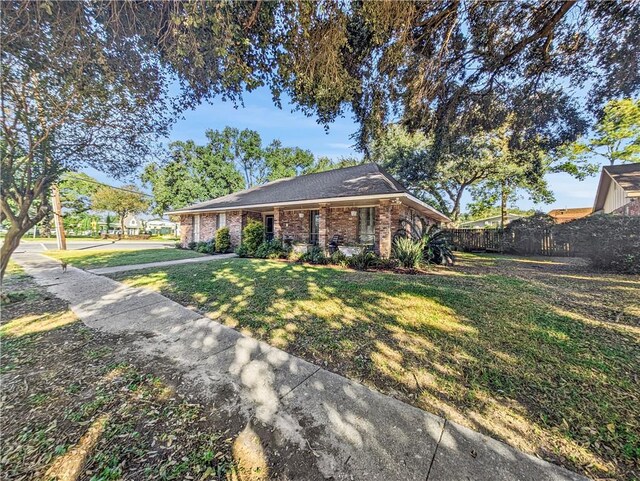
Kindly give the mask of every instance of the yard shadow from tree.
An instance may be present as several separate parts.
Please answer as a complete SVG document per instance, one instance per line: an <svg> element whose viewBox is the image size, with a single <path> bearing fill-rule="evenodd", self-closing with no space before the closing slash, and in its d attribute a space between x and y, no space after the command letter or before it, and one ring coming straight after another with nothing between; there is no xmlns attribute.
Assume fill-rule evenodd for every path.
<svg viewBox="0 0 640 481"><path fill-rule="evenodd" d="M154 287L169 297L205 312L209 317L401 400L503 440L516 447L588 474L624 478L637 468L638 428L631 420L638 419L638 386L634 377L640 368L639 336L633 326L609 324L580 310L582 292L573 293L577 301L557 305L551 291L571 288L572 283L579 292L586 285L573 280L584 271L565 267L531 279L501 259L469 257L458 270L436 271L433 275L417 276L363 272L279 262L238 259L193 266L140 271L121 276L134 285ZM632 278L588 274L585 283L592 289L608 290L614 294L621 286L638 295L640 287Z"/></svg>

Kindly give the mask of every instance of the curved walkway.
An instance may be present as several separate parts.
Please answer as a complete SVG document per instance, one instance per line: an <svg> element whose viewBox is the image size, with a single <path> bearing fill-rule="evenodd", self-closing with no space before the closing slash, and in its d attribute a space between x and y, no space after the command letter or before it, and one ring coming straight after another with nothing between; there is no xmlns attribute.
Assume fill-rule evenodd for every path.
<svg viewBox="0 0 640 481"><path fill-rule="evenodd" d="M314 451L319 469L326 477L335 480L467 480L574 481L587 479L565 469L518 451L498 441L374 391L220 324L153 292L129 287L110 279L71 267L62 275L59 263L39 254L20 254L14 258L31 275L55 295L69 302L71 309L90 327L107 331L137 333L131 337L134 347L150 355L168 357L183 371L185 378L221 405L247 419L258 419L289 440ZM172 261L161 265L177 264L185 261Z"/></svg>

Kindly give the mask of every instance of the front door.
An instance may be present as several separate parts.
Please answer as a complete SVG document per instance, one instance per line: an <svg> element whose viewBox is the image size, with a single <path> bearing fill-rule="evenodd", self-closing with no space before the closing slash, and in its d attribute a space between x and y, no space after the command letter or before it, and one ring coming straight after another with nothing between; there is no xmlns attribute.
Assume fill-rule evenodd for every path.
<svg viewBox="0 0 640 481"><path fill-rule="evenodd" d="M274 238L274 216L272 215L266 215L264 219L265 229L265 238L268 242Z"/></svg>

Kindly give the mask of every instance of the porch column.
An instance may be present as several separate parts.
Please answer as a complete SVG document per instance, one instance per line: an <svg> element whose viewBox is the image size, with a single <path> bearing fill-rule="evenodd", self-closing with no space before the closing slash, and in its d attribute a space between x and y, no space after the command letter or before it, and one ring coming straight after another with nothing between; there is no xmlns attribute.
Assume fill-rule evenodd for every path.
<svg viewBox="0 0 640 481"><path fill-rule="evenodd" d="M319 237L318 242L319 246L325 251L328 247L328 227L329 229L328 217L329 211L328 204L319 204Z"/></svg>
<svg viewBox="0 0 640 481"><path fill-rule="evenodd" d="M379 204L376 210L376 239L378 251L380 256L386 258L390 257L391 253L391 238L392 234L391 229L391 204L389 200L385 199L379 201Z"/></svg>
<svg viewBox="0 0 640 481"><path fill-rule="evenodd" d="M282 237L282 233L280 220L281 216L281 209L277 207L274 207L274 217L273 221L274 239L281 239Z"/></svg>

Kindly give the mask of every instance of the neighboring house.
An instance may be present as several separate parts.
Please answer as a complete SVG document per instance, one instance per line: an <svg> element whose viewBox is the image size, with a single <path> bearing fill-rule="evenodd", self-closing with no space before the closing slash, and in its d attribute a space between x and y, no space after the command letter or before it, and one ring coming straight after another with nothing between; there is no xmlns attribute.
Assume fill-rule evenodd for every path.
<svg viewBox="0 0 640 481"><path fill-rule="evenodd" d="M383 256L390 256L393 236L401 229L408 230L411 224L419 228L423 225L450 221L447 217L410 194L402 185L378 165L372 163L278 180L266 184L180 209L168 214L180 215L180 236L183 247L194 241L207 241L213 238L217 229L228 225L233 248L241 244L242 230L252 219L264 223L266 239L276 238L292 242L318 245L324 249L328 248L330 243L341 245L355 244L368 246Z"/></svg>
<svg viewBox="0 0 640 481"><path fill-rule="evenodd" d="M142 234L145 230L145 226L146 222L138 216L132 215L127 215L124 220L124 224L125 232L127 236L133 236Z"/></svg>
<svg viewBox="0 0 640 481"><path fill-rule="evenodd" d="M146 230L154 235L177 235L179 227L178 224L169 220L160 218L155 218L150 220L146 221Z"/></svg>
<svg viewBox="0 0 640 481"><path fill-rule="evenodd" d="M558 209L554 209L548 212L548 215L553 218L554 222L558 224L564 223L584 217L589 216L592 212L592 207L587 207L585 208L574 208Z"/></svg>
<svg viewBox="0 0 640 481"><path fill-rule="evenodd" d="M475 220L473 220L460 223L458 227L464 229L471 228L475 229L488 228L497 228L501 226L501 215L497 215L489 217ZM507 225L514 220L522 218L523 216L508 213L506 216L506 220L505 225Z"/></svg>
<svg viewBox="0 0 640 481"><path fill-rule="evenodd" d="M635 216L640 216L640 163L633 163L614 166L605 166L602 170L593 209L593 213L617 214Z"/></svg>

